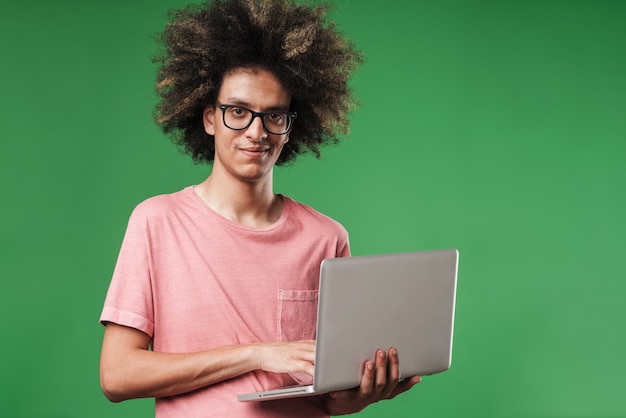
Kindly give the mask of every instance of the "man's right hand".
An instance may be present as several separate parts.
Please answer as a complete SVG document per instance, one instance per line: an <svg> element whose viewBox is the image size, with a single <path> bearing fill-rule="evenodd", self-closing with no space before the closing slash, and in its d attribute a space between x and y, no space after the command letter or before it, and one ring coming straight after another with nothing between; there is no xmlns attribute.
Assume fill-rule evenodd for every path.
<svg viewBox="0 0 626 418"><path fill-rule="evenodd" d="M259 351L259 361L258 368L265 371L277 373L305 373L312 376L314 372L315 350L315 340L303 340L294 342L257 344L256 346Z"/></svg>

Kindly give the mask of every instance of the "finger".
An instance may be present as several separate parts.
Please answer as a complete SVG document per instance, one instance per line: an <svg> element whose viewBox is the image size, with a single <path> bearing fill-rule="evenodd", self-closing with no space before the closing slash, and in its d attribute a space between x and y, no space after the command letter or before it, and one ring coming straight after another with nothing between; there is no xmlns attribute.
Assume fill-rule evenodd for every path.
<svg viewBox="0 0 626 418"><path fill-rule="evenodd" d="M314 364L310 362L303 362L302 367L302 371L310 376L314 376Z"/></svg>
<svg viewBox="0 0 626 418"><path fill-rule="evenodd" d="M398 395L409 390L415 385L421 382L421 376L413 376L402 381L398 383L394 389L391 393L388 398L392 399Z"/></svg>
<svg viewBox="0 0 626 418"><path fill-rule="evenodd" d="M387 356L386 352L382 350L378 350L376 354L376 361L375 380L376 378L375 385L377 394L381 394L386 389L387 385Z"/></svg>
<svg viewBox="0 0 626 418"><path fill-rule="evenodd" d="M311 351L305 350L307 351L301 351L299 354L300 357L308 362L313 363L314 363L315 359L315 351Z"/></svg>
<svg viewBox="0 0 626 418"><path fill-rule="evenodd" d="M315 351L315 340L301 340L293 343L301 349L305 351Z"/></svg>
<svg viewBox="0 0 626 418"><path fill-rule="evenodd" d="M287 343L292 345L296 350L293 355L306 360L310 362L314 362L315 358L315 344L313 340L308 340L304 341L299 341L292 343Z"/></svg>
<svg viewBox="0 0 626 418"><path fill-rule="evenodd" d="M388 372L388 380L392 382L398 382L400 378L399 357L397 349L392 347L389 351Z"/></svg>
<svg viewBox="0 0 626 418"><path fill-rule="evenodd" d="M375 378L375 365L372 361L367 361L364 366L364 370L361 382L359 389L359 393L360 397L364 398L368 398L373 395L373 390Z"/></svg>

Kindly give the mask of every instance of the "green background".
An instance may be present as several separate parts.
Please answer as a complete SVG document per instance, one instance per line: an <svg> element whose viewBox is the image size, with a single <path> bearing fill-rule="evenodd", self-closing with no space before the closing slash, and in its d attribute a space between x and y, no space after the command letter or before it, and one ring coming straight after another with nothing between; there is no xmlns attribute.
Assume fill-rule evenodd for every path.
<svg viewBox="0 0 626 418"><path fill-rule="evenodd" d="M454 247L461 250L453 359L450 371L427 378L409 394L373 406L359 416L428 417L625 417L626 340L624 322L626 201L626 1L387 1L339 0L332 15L368 58L352 82L362 105L354 115L351 135L338 146L326 149L321 160L308 157L275 172L276 191L290 195L341 221L349 231L354 255ZM163 28L166 10L184 5L182 0L37 1L0 5L0 66L1 274L0 415L4 417L152 417L152 399L110 404L99 391L98 360L103 329L97 322L129 213L139 201L156 194L175 191L205 179L210 168L191 164L152 124L155 68L149 59L155 50L153 35Z"/></svg>

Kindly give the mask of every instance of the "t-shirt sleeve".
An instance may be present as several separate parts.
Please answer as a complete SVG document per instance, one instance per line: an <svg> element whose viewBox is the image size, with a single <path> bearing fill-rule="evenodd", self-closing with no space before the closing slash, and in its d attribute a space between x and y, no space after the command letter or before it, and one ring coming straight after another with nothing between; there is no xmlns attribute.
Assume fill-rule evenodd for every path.
<svg viewBox="0 0 626 418"><path fill-rule="evenodd" d="M139 210L135 209L129 220L128 224L101 315L100 322L104 324L110 322L137 329L152 337L154 329L154 315L150 268L150 250L146 219Z"/></svg>
<svg viewBox="0 0 626 418"><path fill-rule="evenodd" d="M337 253L337 257L348 257L351 255L348 235L347 231L342 227L342 232L343 232L338 243Z"/></svg>

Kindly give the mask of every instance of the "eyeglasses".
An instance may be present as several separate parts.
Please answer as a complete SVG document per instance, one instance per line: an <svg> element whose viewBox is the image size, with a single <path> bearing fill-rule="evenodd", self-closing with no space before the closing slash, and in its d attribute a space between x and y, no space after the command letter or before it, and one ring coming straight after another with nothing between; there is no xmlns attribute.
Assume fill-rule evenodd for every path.
<svg viewBox="0 0 626 418"><path fill-rule="evenodd" d="M251 110L237 105L233 105L219 104L219 108L223 111L223 122L226 127L235 130L243 130L248 128L256 117L260 117L264 128L269 133L279 135L289 132L292 127L294 120L297 116L296 112L284 112L278 111L256 112Z"/></svg>

